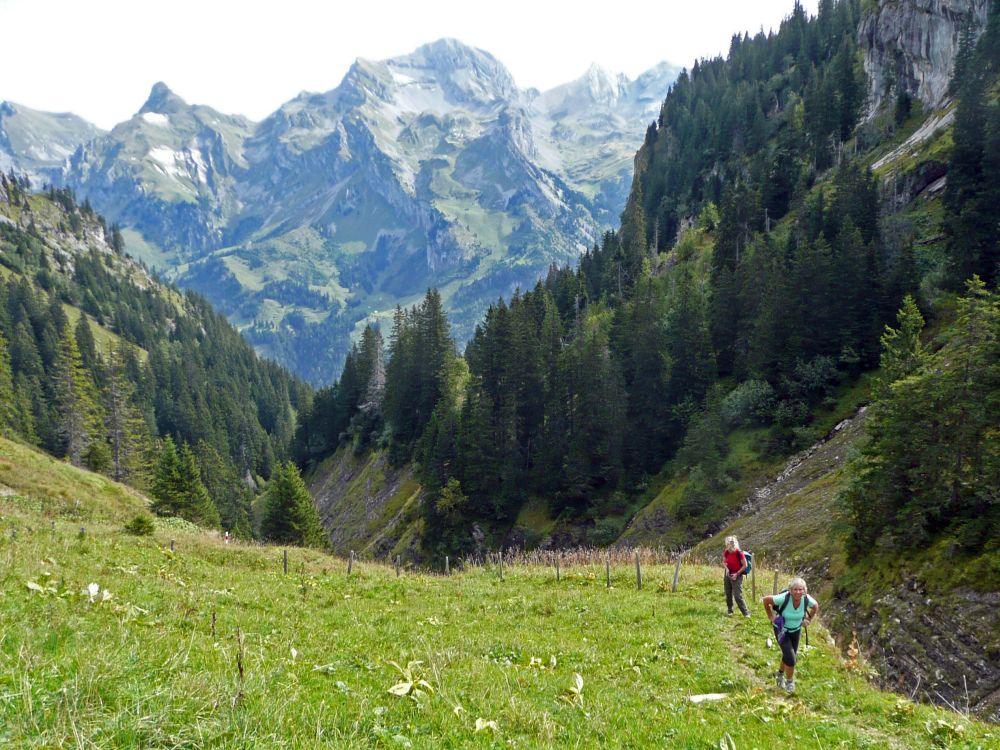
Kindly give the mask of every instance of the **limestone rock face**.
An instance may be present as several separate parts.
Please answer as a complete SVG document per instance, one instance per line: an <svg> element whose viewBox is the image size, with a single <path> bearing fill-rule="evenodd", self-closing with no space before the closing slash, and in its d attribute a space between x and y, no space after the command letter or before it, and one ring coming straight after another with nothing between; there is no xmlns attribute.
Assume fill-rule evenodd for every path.
<svg viewBox="0 0 1000 750"><path fill-rule="evenodd" d="M872 116L901 89L923 103L926 108L935 109L945 101L962 30L967 18L972 19L979 34L986 25L988 0L880 0L875 8L863 18L858 31L860 43L864 52L864 65L869 84L869 100L868 117Z"/></svg>

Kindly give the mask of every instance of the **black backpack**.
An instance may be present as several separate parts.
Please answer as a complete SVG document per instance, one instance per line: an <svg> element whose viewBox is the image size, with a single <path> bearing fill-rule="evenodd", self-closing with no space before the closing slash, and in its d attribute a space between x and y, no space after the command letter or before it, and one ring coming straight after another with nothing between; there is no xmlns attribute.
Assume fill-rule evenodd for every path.
<svg viewBox="0 0 1000 750"><path fill-rule="evenodd" d="M780 616L791 601L790 591L788 589L784 589L774 596L784 594L786 595L781 605L774 611ZM808 616L808 604L809 598L808 594L805 594L804 611L803 619Z"/></svg>

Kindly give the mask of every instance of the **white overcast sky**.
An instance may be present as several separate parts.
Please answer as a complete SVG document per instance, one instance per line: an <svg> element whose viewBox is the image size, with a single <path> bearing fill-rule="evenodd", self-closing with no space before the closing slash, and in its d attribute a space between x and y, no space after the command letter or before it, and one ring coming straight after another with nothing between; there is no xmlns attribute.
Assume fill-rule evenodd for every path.
<svg viewBox="0 0 1000 750"><path fill-rule="evenodd" d="M45 111L72 111L106 129L132 115L142 105L153 83L160 80L189 102L207 104L226 113L242 113L258 121L301 91L326 91L337 86L354 58L381 59L404 54L427 42L449 36L490 52L508 67L519 87L549 88L581 76L592 62L633 78L662 60L688 67L697 59L726 53L733 32L775 29L792 8L794 0L495 0L351 0L266 0L0 0L0 36L4 58L0 68L0 98ZM819 0L803 0L807 11L814 14Z"/></svg>

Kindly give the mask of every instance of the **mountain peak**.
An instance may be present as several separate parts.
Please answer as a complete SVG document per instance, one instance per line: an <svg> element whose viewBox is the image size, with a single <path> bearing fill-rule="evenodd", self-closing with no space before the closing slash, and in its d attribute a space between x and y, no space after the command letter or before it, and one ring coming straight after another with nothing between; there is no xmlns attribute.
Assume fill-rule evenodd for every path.
<svg viewBox="0 0 1000 750"><path fill-rule="evenodd" d="M386 60L385 64L390 68L418 78L435 80L454 101L477 101L507 100L515 94L516 88L512 77L504 65L489 53L452 38L443 38L419 47L412 53Z"/></svg>
<svg viewBox="0 0 1000 750"><path fill-rule="evenodd" d="M186 102L174 93L164 82L161 81L154 84L148 97L139 112L141 114L149 112L163 114L168 114L187 107Z"/></svg>
<svg viewBox="0 0 1000 750"><path fill-rule="evenodd" d="M498 61L489 53L466 44L457 39L451 38L442 38L435 41L424 44L417 48L412 54L404 57L414 57L419 56L431 61L442 63L444 67L462 67L470 61L485 60L499 65Z"/></svg>

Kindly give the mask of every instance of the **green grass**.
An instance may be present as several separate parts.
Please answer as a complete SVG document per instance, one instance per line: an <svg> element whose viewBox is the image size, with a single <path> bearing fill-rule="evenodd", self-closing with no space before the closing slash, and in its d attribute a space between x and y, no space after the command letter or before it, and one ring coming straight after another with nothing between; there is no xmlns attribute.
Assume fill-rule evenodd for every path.
<svg viewBox="0 0 1000 750"><path fill-rule="evenodd" d="M750 621L724 619L714 570L685 568L679 593L666 593L655 584L669 579L670 569L650 568L643 592L633 590L629 569L615 571L615 588L606 590L600 570L570 569L559 584L545 568L508 568L502 583L494 571L480 569L445 578L406 573L398 580L387 567L357 563L349 579L342 562L312 552L292 551L289 575L282 575L278 549L223 546L214 538L179 535L176 554L169 554L166 535L136 541L112 527L93 531L83 541L61 523L52 531L22 532L1 548L5 561L0 717L0 739L15 746L142 747L500 747L718 747L728 733L736 747L766 747L807 737L824 747L922 747L931 745L925 722L945 721L964 730L969 747L987 747L992 740L989 728L876 691L845 667L817 628L799 669L799 693L791 698L768 685L777 653L766 645L767 628L759 612ZM434 690L419 702L387 692L403 679L394 665L411 663ZM578 673L584 682L579 702L563 699ZM726 693L722 702L693 704L690 695ZM92 582L112 593L106 602L83 593ZM496 722L497 729L474 730L478 719ZM5 539L19 520L5 519Z"/></svg>
<svg viewBox="0 0 1000 750"><path fill-rule="evenodd" d="M777 657L759 608L751 620L725 618L717 568L683 567L678 593L669 593L672 566L646 566L642 591L635 590L632 565L617 566L608 590L602 565L565 567L558 583L551 568L509 565L502 581L494 568L476 568L445 578L356 561L350 578L344 560L313 551L291 549L288 575L283 574L279 548L222 543L217 536L162 526L152 537L129 537L121 526L142 500L119 501L108 487L95 487L93 503L109 503L78 538L79 521L60 510L61 490L90 476L4 443L5 485L38 493L43 503L24 502L20 494L0 496L0 550L4 584L0 591L0 745L7 747L151 748L598 747L769 748L779 744L829 748L996 747L997 729L872 689L855 666L844 663L820 626L802 655L796 696L779 693L769 682ZM388 692L404 680L393 661L427 681L432 691L416 700ZM719 702L692 703L691 695L725 693ZM583 682L578 698L571 693L578 674Z"/></svg>
<svg viewBox="0 0 1000 750"><path fill-rule="evenodd" d="M138 492L98 474L84 471L23 445L0 438L0 499L26 513L40 515L46 518L68 518L103 521L123 519L145 508L147 502Z"/></svg>
<svg viewBox="0 0 1000 750"><path fill-rule="evenodd" d="M148 357L148 352L137 346L128 343L117 334L100 325L88 315L88 323L95 341L95 345L99 354L106 357L111 346L120 347L124 346L132 349L143 364ZM71 327L75 329L81 314L85 314L79 308L63 303L62 307Z"/></svg>
<svg viewBox="0 0 1000 750"><path fill-rule="evenodd" d="M152 268L162 270L171 268L177 264L177 258L174 253L167 251L148 241L136 230L127 227L120 229L124 240L126 251L135 258L145 263Z"/></svg>
<svg viewBox="0 0 1000 750"><path fill-rule="evenodd" d="M524 504L520 510L515 524L529 529L537 534L542 535L549 533L555 527L555 520L552 516L548 503L544 498L532 497Z"/></svg>

